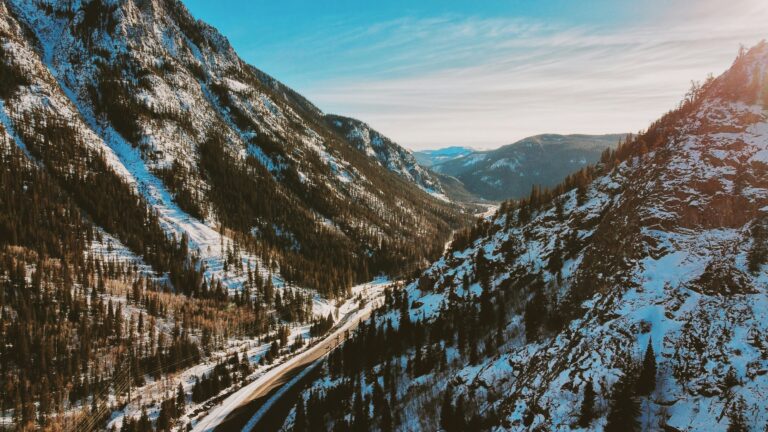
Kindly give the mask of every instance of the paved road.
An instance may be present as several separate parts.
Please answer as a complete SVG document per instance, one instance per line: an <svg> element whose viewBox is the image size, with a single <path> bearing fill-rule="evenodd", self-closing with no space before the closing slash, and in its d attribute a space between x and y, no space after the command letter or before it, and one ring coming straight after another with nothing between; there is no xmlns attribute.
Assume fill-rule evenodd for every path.
<svg viewBox="0 0 768 432"><path fill-rule="evenodd" d="M338 347L344 339L346 331L352 331L359 325L360 321L366 319L370 314L370 309L365 309L354 314L355 318L345 322L343 326L310 350L298 361L285 369L273 378L267 380L255 391L237 408L230 413L215 430L222 431L242 430L244 432L250 432L277 401L311 369L319 364L319 360L326 356L329 352Z"/></svg>
<svg viewBox="0 0 768 432"><path fill-rule="evenodd" d="M220 429L233 430L236 423L242 426L283 386L288 383L309 365L321 358L337 347L344 337L346 332L354 330L362 320L366 319L370 315L373 304L369 301L366 305L348 314L326 338L289 360L273 368L257 379L234 393L217 406L205 417L198 422L193 429L194 432L207 432Z"/></svg>

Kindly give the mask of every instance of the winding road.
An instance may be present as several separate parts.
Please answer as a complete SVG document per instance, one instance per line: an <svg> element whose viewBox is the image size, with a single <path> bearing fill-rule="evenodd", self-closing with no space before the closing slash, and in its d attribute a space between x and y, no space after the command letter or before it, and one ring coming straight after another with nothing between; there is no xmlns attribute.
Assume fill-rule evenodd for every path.
<svg viewBox="0 0 768 432"><path fill-rule="evenodd" d="M305 373L309 371L309 367L340 345L347 333L353 330L370 315L376 300L386 285L370 286L364 292L366 303L340 320L328 336L285 362L274 367L252 382L238 390L228 397L195 424L193 428L193 432L208 432L216 430L234 430L238 429L249 430L254 427L260 418L279 397Z"/></svg>

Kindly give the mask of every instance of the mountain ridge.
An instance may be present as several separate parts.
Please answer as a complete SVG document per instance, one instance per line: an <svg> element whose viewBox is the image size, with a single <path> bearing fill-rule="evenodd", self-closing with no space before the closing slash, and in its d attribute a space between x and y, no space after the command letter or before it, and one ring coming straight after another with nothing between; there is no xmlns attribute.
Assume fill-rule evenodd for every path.
<svg viewBox="0 0 768 432"><path fill-rule="evenodd" d="M417 279L389 295L386 307L360 330L347 349L335 355L325 364L327 378L315 381L297 402L307 417L333 428L344 415L338 409L326 415L322 410L330 395L346 394L342 405L352 412L350 424L392 425L396 428L462 430L724 430L760 428L767 422L761 396L767 387L764 333L768 279L768 96L767 91L768 42L739 54L729 71L694 88L678 106L639 134L602 153L596 165L584 168L549 190L534 188L525 199L505 202L496 214L455 236L450 249ZM359 413L366 395L372 395L373 416ZM384 378L368 387L361 385L371 373Z"/></svg>
<svg viewBox="0 0 768 432"><path fill-rule="evenodd" d="M302 96L241 60L220 32L193 18L178 0L8 1L0 2L0 228L0 339L4 389L0 396L4 424L12 423L20 430L98 430L114 425L125 430L185 428L192 420L181 412L202 414L211 400L301 352L354 311L367 281L416 272L441 253L452 230L466 224L470 216L458 206L435 197L371 159L326 123L323 112Z"/></svg>
<svg viewBox="0 0 768 432"><path fill-rule="evenodd" d="M427 193L445 199L445 195L439 181L427 170L420 166L411 151L398 145L362 121L337 115L329 114L324 118L362 152L375 160L382 166L404 178L416 184Z"/></svg>
<svg viewBox="0 0 768 432"><path fill-rule="evenodd" d="M42 3L40 8L23 3L11 3L27 28L23 33L33 38L47 69L54 71L51 93L63 88L61 103L73 102L69 116L81 114L86 123L77 127L91 129L105 144L110 163L122 176L150 191L150 202L161 203L152 196L161 197L165 206L175 201L176 206L160 213L178 215L163 222L179 235L189 230L175 221L210 219L199 226L213 243L218 235L203 226L222 222L239 234L239 242L247 242L249 233L257 233L263 243L295 258L324 255L310 251L313 233L292 232L298 244L279 233L324 229L317 220L334 219L336 194L327 192L328 187L344 190L346 194L380 195L351 205L358 218L372 210L381 213L369 221L394 234L380 207L381 189L393 187L393 181L350 150L346 142L326 128L321 110L271 77L242 62L224 37L213 28L193 19L182 4L174 1L86 3L80 16L66 3ZM217 140L210 149L233 164L245 163L258 180L260 190L276 190L272 201L288 200L297 209L308 204L315 208L299 211L292 221L280 217L262 205L233 207L232 202L211 202L199 192L213 188L232 193L232 189L210 184L212 166L200 165L199 151ZM380 241L352 226L361 222L336 220L344 236L365 245L357 254ZM405 187L403 198L424 209L432 206L439 213L448 211ZM348 241L331 232L323 233L329 241ZM247 212L256 217L256 227L242 219ZM250 200L232 195L236 202ZM358 266L352 273L367 272ZM117 34L126 35L126 39L115 39ZM296 277L296 270L285 269ZM277 218L277 224L266 221Z"/></svg>
<svg viewBox="0 0 768 432"><path fill-rule="evenodd" d="M627 135L623 134L589 135L581 134L562 135L556 134L541 134L522 139L514 143L490 150L473 150L446 157L429 167L433 171L456 178L463 183L467 190L479 197L490 200L504 200L514 198L521 198L527 195L533 186L551 187L563 180L566 176L598 160L603 150L616 146Z"/></svg>
<svg viewBox="0 0 768 432"><path fill-rule="evenodd" d="M475 150L469 147L457 146L450 146L441 148L415 151L414 155L419 163L428 168L451 159L463 157L477 150Z"/></svg>

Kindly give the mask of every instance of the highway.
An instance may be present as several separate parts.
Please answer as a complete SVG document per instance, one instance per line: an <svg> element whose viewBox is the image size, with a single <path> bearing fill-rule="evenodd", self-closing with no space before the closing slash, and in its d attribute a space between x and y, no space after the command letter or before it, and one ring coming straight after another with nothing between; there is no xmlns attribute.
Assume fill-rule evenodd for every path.
<svg viewBox="0 0 768 432"><path fill-rule="evenodd" d="M254 426L260 419L254 415L262 415L281 394L285 389L285 384L289 383L301 373L310 365L325 356L342 342L346 333L355 329L361 321L369 317L375 302L383 291L383 285L374 288L370 287L366 289L365 297L367 301L364 306L349 313L343 318L325 338L293 357L269 370L257 379L238 390L228 397L219 405L215 407L193 427L193 432L208 432L216 430L235 430L249 425Z"/></svg>

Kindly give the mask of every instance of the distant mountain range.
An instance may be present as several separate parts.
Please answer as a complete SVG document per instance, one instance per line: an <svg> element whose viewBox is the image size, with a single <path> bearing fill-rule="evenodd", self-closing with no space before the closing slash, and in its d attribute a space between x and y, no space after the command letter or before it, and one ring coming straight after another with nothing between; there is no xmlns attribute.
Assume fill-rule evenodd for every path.
<svg viewBox="0 0 768 432"><path fill-rule="evenodd" d="M451 147L443 149L414 152L416 159L437 173L457 179L469 193L478 198L489 200L502 200L527 196L534 185L549 187L556 185L568 175L596 162L605 149L615 147L624 134L593 135L568 135L547 134L529 137L494 150L480 151L462 147Z"/></svg>
<svg viewBox="0 0 768 432"><path fill-rule="evenodd" d="M467 147L452 146L444 148L429 150L417 151L413 153L418 163L426 167L430 167L469 155L477 150Z"/></svg>

